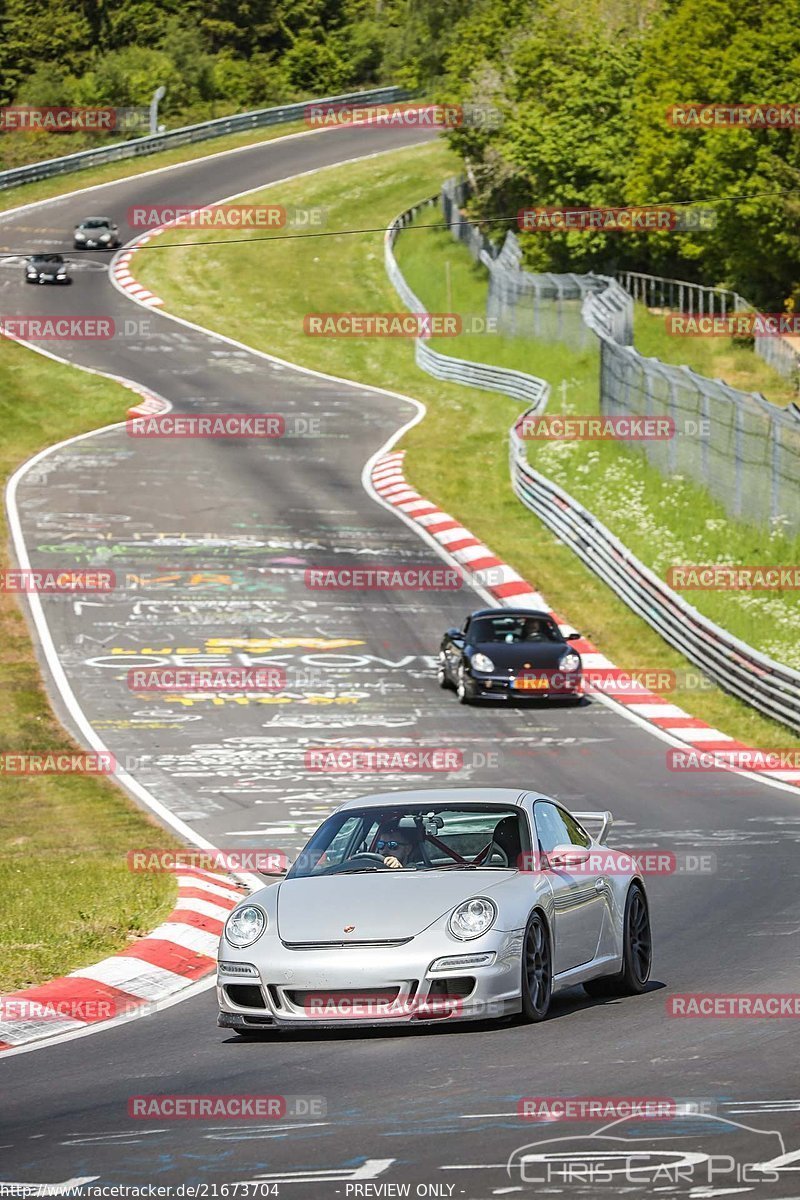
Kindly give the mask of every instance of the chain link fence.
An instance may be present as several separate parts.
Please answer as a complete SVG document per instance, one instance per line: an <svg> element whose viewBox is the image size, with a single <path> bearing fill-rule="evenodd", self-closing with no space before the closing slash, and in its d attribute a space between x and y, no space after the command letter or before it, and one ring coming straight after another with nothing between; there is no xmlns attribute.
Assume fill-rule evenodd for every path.
<svg viewBox="0 0 800 1200"><path fill-rule="evenodd" d="M526 272L522 268L522 254L515 234L509 231L498 249L461 212L470 192L467 181L449 180L442 189L442 209L455 234L489 270L487 317L496 318L498 331L565 342L580 349L598 337L600 346L600 411L607 416L671 417L676 433L671 439L629 442L666 475L681 474L706 487L731 516L764 526L781 525L788 533L800 532L800 409L793 405L782 411L757 393L748 393L680 366L643 356L633 346L634 298L654 307L673 307L683 312L722 313L753 308L735 293L631 272L621 276L624 287L610 276ZM788 363L792 348L775 348L783 339L763 337L758 352L774 365Z"/></svg>

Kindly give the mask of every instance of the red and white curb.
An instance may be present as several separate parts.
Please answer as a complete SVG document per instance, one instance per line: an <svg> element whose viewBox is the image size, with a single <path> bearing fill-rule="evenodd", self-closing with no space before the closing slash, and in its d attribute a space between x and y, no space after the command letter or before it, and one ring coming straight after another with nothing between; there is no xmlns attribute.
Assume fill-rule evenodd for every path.
<svg viewBox="0 0 800 1200"><path fill-rule="evenodd" d="M158 307L163 305L163 300L141 285L131 273L130 266L133 256L137 249L159 233L163 231L164 227L158 227L143 234L116 256L111 266L111 272L118 286L132 298L149 307Z"/></svg>
<svg viewBox="0 0 800 1200"><path fill-rule="evenodd" d="M165 414L171 410L172 406L170 402L145 390L133 385L127 385L142 398L139 403L127 410L128 418L152 416Z"/></svg>
<svg viewBox="0 0 800 1200"><path fill-rule="evenodd" d="M572 626L550 608L544 597L515 571L499 559L464 526L421 495L408 484L403 473L403 450L382 455L374 462L371 474L372 487L381 499L396 508L434 539L480 587L500 604L538 609L549 613L563 630L573 630ZM710 726L632 680L626 680L626 687L618 689L603 685L603 695L624 707L637 717L697 751L747 751L754 753L753 748ZM614 664L585 637L570 643L579 652L585 668L616 670ZM800 769L777 769L758 773L785 783L800 785ZM490 572L491 583L481 578L479 572Z"/></svg>
<svg viewBox="0 0 800 1200"><path fill-rule="evenodd" d="M38 1040L71 1033L124 1016L145 1015L149 1007L210 974L215 969L218 941L226 919L246 891L221 875L190 866L177 872L178 894L177 905L163 924L118 954L44 984L0 996L0 1052Z"/></svg>

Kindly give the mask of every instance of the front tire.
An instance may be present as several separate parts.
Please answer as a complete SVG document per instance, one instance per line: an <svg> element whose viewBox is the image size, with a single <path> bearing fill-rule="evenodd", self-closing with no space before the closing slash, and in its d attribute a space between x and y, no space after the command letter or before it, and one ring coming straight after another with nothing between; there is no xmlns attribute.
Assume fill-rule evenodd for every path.
<svg viewBox="0 0 800 1200"><path fill-rule="evenodd" d="M450 688L451 684L446 670L444 656L440 654L437 670L437 678L438 686L443 689L446 690Z"/></svg>
<svg viewBox="0 0 800 1200"><path fill-rule="evenodd" d="M552 994L552 951L549 931L541 912L534 912L528 921L523 942L521 977L522 1016L525 1021L533 1023L544 1020L548 1012Z"/></svg>
<svg viewBox="0 0 800 1200"><path fill-rule="evenodd" d="M634 882L627 893L623 929L623 966L620 972L588 981L583 984L584 989L591 997L598 998L641 994L645 991L650 974L652 957L652 939L647 900L642 886Z"/></svg>
<svg viewBox="0 0 800 1200"><path fill-rule="evenodd" d="M463 705L469 705L473 698L470 692L468 681L463 663L459 667L458 676L458 680L456 688L456 692L459 703Z"/></svg>

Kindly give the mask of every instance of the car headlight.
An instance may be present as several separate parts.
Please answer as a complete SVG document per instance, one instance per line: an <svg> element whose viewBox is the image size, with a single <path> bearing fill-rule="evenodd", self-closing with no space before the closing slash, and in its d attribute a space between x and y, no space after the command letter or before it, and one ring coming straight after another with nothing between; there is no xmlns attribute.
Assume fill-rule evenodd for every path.
<svg viewBox="0 0 800 1200"><path fill-rule="evenodd" d="M472 656L471 665L477 670L483 672L492 672L496 669L493 661L486 655L481 653L477 653Z"/></svg>
<svg viewBox="0 0 800 1200"><path fill-rule="evenodd" d="M75 232L75 240L80 241L86 241L86 235L81 232Z"/></svg>
<svg viewBox="0 0 800 1200"><path fill-rule="evenodd" d="M233 946L237 948L243 948L252 944L261 936L267 925L267 918L261 909L253 905L245 905L236 909L227 920L224 931L226 940Z"/></svg>
<svg viewBox="0 0 800 1200"><path fill-rule="evenodd" d="M99 240L102 242L106 242L110 240L111 236L110 233L105 233L100 236Z"/></svg>
<svg viewBox="0 0 800 1200"><path fill-rule="evenodd" d="M479 897L468 900L457 906L451 915L448 925L450 932L460 940L469 940L479 937L490 929L496 919L497 913L496 905L487 898Z"/></svg>
<svg viewBox="0 0 800 1200"><path fill-rule="evenodd" d="M568 651L562 655L559 661L559 669L566 673L577 672L581 667L581 660L579 655L573 651Z"/></svg>

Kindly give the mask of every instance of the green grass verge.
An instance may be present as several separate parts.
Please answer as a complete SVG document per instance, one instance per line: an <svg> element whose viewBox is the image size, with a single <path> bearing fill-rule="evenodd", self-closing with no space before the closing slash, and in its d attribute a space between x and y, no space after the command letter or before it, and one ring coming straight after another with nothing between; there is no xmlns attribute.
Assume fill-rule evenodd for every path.
<svg viewBox="0 0 800 1200"><path fill-rule="evenodd" d="M665 327L665 314L650 312L643 304L637 303L634 310L634 339L637 350L647 357L656 357L666 363L686 365L699 374L716 379L721 379L731 386L746 392L758 392L768 401L782 407L798 399L797 391L790 382L755 354L751 346L739 344L729 337L688 337L669 334Z"/></svg>
<svg viewBox="0 0 800 1200"><path fill-rule="evenodd" d="M520 406L503 396L435 381L415 367L411 345L400 339L335 339L307 337L302 328L307 312L396 311L400 304L384 273L381 233L288 242L266 239L143 254L136 261L137 278L164 298L168 310L227 335L309 367L411 394L428 404L427 418L405 437L408 477L421 492L464 522L496 552L541 589L555 608L566 614L620 666L682 669L687 663L637 618L520 504L509 487L506 433ZM280 184L282 201L326 206L330 229L385 225L404 208L437 190L442 179L458 167L451 152L437 143ZM464 251L444 233L419 228L401 236L400 256L411 283L436 308L437 294L428 294L428 284L444 286L444 255L452 260L451 288L462 312L483 312L483 299L462 289L462 282L480 278ZM589 404L596 386L595 350L579 356L562 348L482 336L484 357L548 376L556 387L564 379L568 401ZM773 748L796 744L784 729L715 688L675 692L674 699L700 717L749 743ZM447 339L449 353L476 357L469 338ZM164 235L157 243L198 241L203 234L185 231ZM268 201L270 188L256 194Z"/></svg>
<svg viewBox="0 0 800 1200"><path fill-rule="evenodd" d="M145 845L177 846L174 837L165 833L108 779L80 775L17 777L0 773L0 939L0 991L15 990L89 964L120 949L152 929L170 913L176 893L172 877L150 873L131 874L124 859L128 848ZM132 394L117 384L52 361L5 339L0 340L0 425L5 432L0 447L0 472L5 483L15 467L43 448L72 435L124 418ZM75 746L56 719L48 701L21 605L15 596L0 591L0 751L75 750ZM0 567L8 567L8 532L3 519Z"/></svg>

